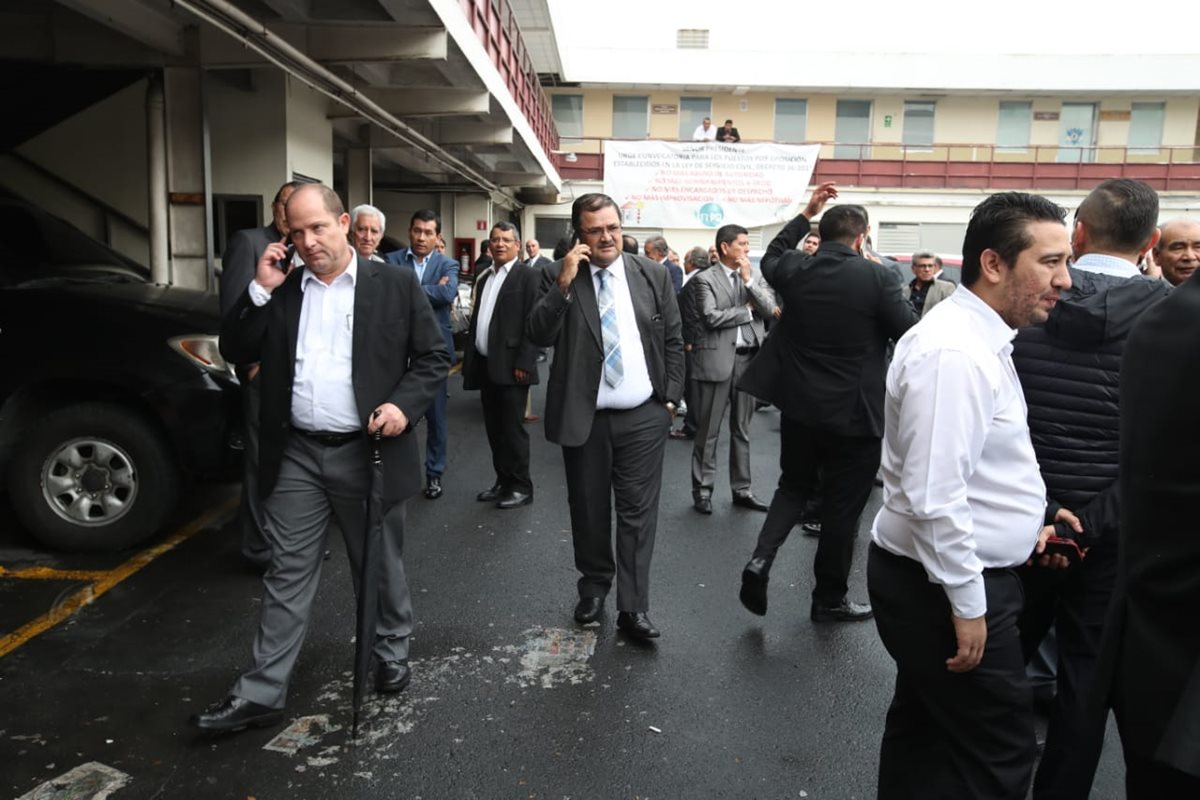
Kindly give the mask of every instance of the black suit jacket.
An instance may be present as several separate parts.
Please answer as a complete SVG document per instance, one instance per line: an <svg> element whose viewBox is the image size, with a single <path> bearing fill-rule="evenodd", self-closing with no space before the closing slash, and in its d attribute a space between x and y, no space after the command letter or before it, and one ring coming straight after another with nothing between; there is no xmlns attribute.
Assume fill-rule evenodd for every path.
<svg viewBox="0 0 1200 800"><path fill-rule="evenodd" d="M386 401L397 405L411 423L404 435L383 439L384 500L387 505L407 498L420 489L421 468L416 436L407 435L429 407L441 382L446 379L451 361L432 311L412 271L357 257L352 350L352 367L355 402L364 429L375 408ZM259 477L259 492L265 497L274 489L290 430L294 367L303 295L300 286L303 269L298 268L273 292L271 300L260 308L254 305L246 288L223 319L219 346L224 357L234 363L262 362L259 380L261 393Z"/></svg>
<svg viewBox="0 0 1200 800"><path fill-rule="evenodd" d="M226 315L243 293L255 275L258 261L269 243L282 241L283 236L271 224L263 227L237 231L229 238L222 259L222 271L219 287L220 306L222 315Z"/></svg>
<svg viewBox="0 0 1200 800"><path fill-rule="evenodd" d="M717 129L716 140L717 142L732 143L740 142L740 135L736 127L731 127L729 132L727 134L726 132L723 126ZM725 135L729 135L733 137L731 142L726 142Z"/></svg>
<svg viewBox="0 0 1200 800"><path fill-rule="evenodd" d="M481 372L486 361L487 378L495 385L530 385L538 383L537 359L538 349L526 337L525 324L539 295L543 271L529 268L518 262L512 266L501 287L494 306L487 337L488 355L485 359L480 356L475 344L479 308L486 286L495 274L493 268L485 269L476 279L470 325L465 343L462 374L464 389L479 389L483 376ZM528 372L529 380L519 384L513 374L515 368Z"/></svg>
<svg viewBox="0 0 1200 800"><path fill-rule="evenodd" d="M1119 571L1102 661L1106 672L1116 669L1113 699L1121 726L1122 743L1135 752L1200 778L1200 637L1197 633L1200 607L1200 419L1195 403L1200 395L1200 276L1198 272L1144 314L1127 340L1120 373L1120 475L1121 503Z"/></svg>
<svg viewBox="0 0 1200 800"><path fill-rule="evenodd" d="M785 312L745 374L738 387L777 406L788 417L843 436L881 436L888 342L898 338L918 320L911 307L903 298L899 279L892 273L838 242L824 242L812 257L793 249L811 226L802 215L785 227L770 245L762 260L762 273L781 298Z"/></svg>
<svg viewBox="0 0 1200 800"><path fill-rule="evenodd" d="M583 263L571 284L570 297L564 297L556 284L562 263L555 261L542 281L542 296L535 306L527 324L528 336L536 346L555 348L547 389L545 415L546 436L551 442L570 447L582 445L590 435L603 367L603 351L598 304L590 267ZM683 393L684 362L680 315L669 273L663 266L643 257L627 253L622 256L655 400L664 403L677 401Z"/></svg>

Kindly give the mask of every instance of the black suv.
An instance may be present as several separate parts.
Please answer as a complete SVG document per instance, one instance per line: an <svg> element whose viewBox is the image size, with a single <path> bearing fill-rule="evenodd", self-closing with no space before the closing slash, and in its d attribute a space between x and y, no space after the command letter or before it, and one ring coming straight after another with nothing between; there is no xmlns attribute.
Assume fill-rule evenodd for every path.
<svg viewBox="0 0 1200 800"><path fill-rule="evenodd" d="M157 533L176 503L183 475L210 478L234 476L240 456L240 399L236 377L218 352L219 312L217 297L201 291L150 284L148 270L90 238L70 224L12 196L0 192L0 464L16 514L38 540L53 547L70 551L120 549Z"/></svg>

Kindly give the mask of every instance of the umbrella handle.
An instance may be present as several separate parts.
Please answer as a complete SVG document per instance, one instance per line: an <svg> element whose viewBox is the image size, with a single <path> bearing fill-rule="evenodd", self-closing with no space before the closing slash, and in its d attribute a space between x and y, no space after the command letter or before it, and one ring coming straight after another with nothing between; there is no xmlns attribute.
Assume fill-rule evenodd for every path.
<svg viewBox="0 0 1200 800"><path fill-rule="evenodd" d="M381 445L383 436L382 431L382 427L376 430L372 436L372 462L374 466L381 466L382 462ZM377 408L373 413L372 418L376 418L380 415L381 411Z"/></svg>

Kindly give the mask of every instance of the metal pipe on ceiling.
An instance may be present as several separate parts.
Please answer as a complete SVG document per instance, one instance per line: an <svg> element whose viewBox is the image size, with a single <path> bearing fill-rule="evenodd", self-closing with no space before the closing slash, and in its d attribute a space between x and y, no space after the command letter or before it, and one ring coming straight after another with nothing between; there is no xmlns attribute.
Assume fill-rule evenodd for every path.
<svg viewBox="0 0 1200 800"><path fill-rule="evenodd" d="M171 0L174 4L237 39L275 65L317 91L353 110L366 119L399 138L445 168L463 177L492 196L493 201L498 197L517 207L521 207L513 195L459 159L441 149L437 144L391 114L353 86L272 32L262 23L225 0Z"/></svg>

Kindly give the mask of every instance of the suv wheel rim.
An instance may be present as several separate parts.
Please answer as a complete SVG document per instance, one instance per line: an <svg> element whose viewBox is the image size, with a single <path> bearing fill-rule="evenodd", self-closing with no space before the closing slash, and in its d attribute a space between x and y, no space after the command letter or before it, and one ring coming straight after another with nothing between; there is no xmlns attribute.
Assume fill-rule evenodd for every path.
<svg viewBox="0 0 1200 800"><path fill-rule="evenodd" d="M124 449L109 441L85 436L65 442L47 458L43 465L41 479L44 500L57 516L73 524L88 527L100 527L113 524L132 510L138 489L137 478L132 459Z"/></svg>

